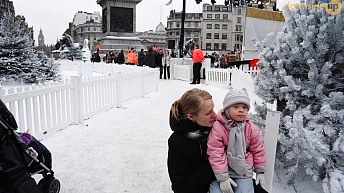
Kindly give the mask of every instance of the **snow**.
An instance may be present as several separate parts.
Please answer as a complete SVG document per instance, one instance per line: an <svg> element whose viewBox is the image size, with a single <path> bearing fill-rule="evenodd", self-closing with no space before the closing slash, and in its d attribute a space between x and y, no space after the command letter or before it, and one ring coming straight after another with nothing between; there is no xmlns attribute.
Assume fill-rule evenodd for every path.
<svg viewBox="0 0 344 193"><path fill-rule="evenodd" d="M52 153L54 176L61 181L61 192L82 192L86 193L101 192L120 192L163 193L172 192L167 169L167 156L168 148L167 141L172 132L169 126L169 111L173 102L181 97L184 92L195 87L206 90L213 96L215 113L221 108L223 98L228 91L222 87L199 85L191 85L187 82L176 80L159 80L159 91L154 91L143 97L124 103L121 108L114 108L96 115L86 120L80 125L72 125L49 136L41 141ZM295 186L298 192L321 192L321 184L312 182L308 176L298 176ZM284 180L286 175L278 170L275 175L272 192L287 193L295 192L293 186L286 186ZM77 71L63 71L64 79L77 74ZM34 175L37 182L42 176Z"/></svg>

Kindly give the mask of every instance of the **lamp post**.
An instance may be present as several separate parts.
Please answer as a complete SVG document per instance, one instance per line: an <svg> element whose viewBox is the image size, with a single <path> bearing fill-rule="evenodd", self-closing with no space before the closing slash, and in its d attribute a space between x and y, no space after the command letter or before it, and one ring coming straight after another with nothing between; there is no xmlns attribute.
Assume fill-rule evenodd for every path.
<svg viewBox="0 0 344 193"><path fill-rule="evenodd" d="M183 0L183 8L182 12L181 25L181 31L179 45L179 51L180 49L179 54L180 58L183 58L183 53L184 37L184 26L185 16L185 12L186 0Z"/></svg>

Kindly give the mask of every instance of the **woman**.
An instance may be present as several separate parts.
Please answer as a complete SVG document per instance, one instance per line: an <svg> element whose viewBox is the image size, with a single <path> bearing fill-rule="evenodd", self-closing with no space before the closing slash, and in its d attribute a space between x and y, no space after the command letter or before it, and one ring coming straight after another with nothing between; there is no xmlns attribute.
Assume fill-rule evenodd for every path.
<svg viewBox="0 0 344 193"><path fill-rule="evenodd" d="M167 50L165 50L164 58L163 58L164 74L164 78L166 81L166 76L167 74L167 78L170 79L170 64L171 56L169 55L169 51Z"/></svg>
<svg viewBox="0 0 344 193"><path fill-rule="evenodd" d="M170 115L170 126L173 132L168 141L169 148L168 155L168 170L172 186L173 192L194 193L207 193L209 190L209 185L215 178L213 171L209 163L207 153L207 138L213 124L214 120L217 116L213 109L214 105L211 95L206 91L195 88L186 92L185 92L179 100L175 101L171 108Z"/></svg>
<svg viewBox="0 0 344 193"><path fill-rule="evenodd" d="M124 63L127 64L128 64L128 50L126 50L124 54Z"/></svg>

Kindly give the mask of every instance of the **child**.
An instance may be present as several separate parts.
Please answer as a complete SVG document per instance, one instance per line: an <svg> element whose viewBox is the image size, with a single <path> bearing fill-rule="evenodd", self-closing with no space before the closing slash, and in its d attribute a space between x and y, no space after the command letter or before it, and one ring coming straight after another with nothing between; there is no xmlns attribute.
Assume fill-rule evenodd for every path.
<svg viewBox="0 0 344 193"><path fill-rule="evenodd" d="M214 172L217 180L223 193L239 193L243 192L248 193L254 193L252 180L253 172L257 173L256 179L256 183L261 185L264 189L265 183L264 173L266 164L265 153L261 135L259 130L254 124L249 121L248 111L250 107L250 100L245 88L238 90L231 88L223 100L223 110L220 110L218 114L217 119L208 137L208 148L207 153L209 156L209 161ZM234 188L232 189L231 184Z"/></svg>

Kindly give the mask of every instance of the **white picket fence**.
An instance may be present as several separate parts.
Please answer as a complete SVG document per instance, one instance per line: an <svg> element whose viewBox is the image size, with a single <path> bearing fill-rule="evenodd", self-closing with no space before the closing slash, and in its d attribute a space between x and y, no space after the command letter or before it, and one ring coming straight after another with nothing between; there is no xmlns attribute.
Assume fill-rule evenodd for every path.
<svg viewBox="0 0 344 193"><path fill-rule="evenodd" d="M138 97L142 97L146 94L154 90L158 90L158 69L143 68L137 67L129 67L129 71L126 67L110 67L114 71L106 71L106 68L112 65L104 66L99 66L94 68L103 68L108 74L102 76L90 77L73 76L69 79L59 82L20 87L15 90L13 88L9 89L7 94L5 90L0 88L0 98L14 115L18 125L19 132L24 132L30 127L30 133L37 138L41 138L45 135L66 127L71 124L78 124L83 123L83 120L88 118L95 114L109 109L115 107L121 107L122 103ZM61 61L61 68L78 70L77 62L71 62L67 65ZM117 71L121 68L124 71Z"/></svg>

